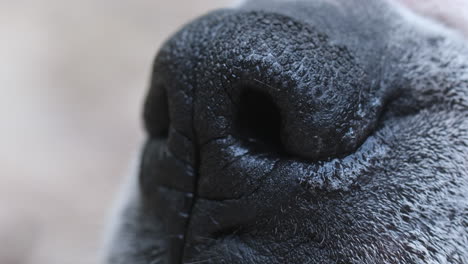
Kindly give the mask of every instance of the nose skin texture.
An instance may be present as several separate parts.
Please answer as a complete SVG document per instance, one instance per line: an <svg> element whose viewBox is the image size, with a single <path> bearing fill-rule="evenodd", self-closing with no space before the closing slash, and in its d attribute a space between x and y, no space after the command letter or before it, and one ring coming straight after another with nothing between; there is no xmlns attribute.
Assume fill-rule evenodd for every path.
<svg viewBox="0 0 468 264"><path fill-rule="evenodd" d="M452 62L444 52L457 48L432 35L406 29L385 12L370 23L358 12L346 16L332 4L317 7L298 1L294 8L284 8L279 4L259 10L255 4L240 10L223 10L212 13L189 24L167 41L155 59L151 85L144 108L144 119L148 137L141 159L140 175L141 203L138 210L145 222L154 223L155 229L139 230L135 237L154 236L157 243L143 245L137 263L277 263L424 263L428 259L439 259L438 245L461 261L464 257L466 234L462 224L452 229L443 215L435 220L426 216L435 211L436 204L444 203L441 214L452 212L450 221L465 223L466 217L460 207L468 186L462 169L467 155L466 90L468 77L456 71L466 66L459 61ZM304 14L315 14L317 19L310 23ZM387 41L393 34L399 36L396 41ZM430 62L421 66L419 61ZM435 157L430 155L436 149Z"/></svg>
<svg viewBox="0 0 468 264"><path fill-rule="evenodd" d="M255 93L259 95L257 108L262 108L261 102L269 99L280 114L277 119L279 131L268 131L280 134L279 147L284 148L285 154L299 158L314 160L324 159L351 152L362 142L375 125L381 102L365 75L344 47L330 45L325 35L318 33L315 29L294 21L291 18L273 14L254 13L244 14L225 14L214 16L206 27L215 28L211 32L211 38L202 40L201 49L208 53L196 59L196 84L194 108L194 123L200 143L204 144L212 139L230 135L239 138L239 131L236 131L236 121L243 125L237 113L247 106L241 95ZM225 26L216 28L221 21ZM244 19L242 23L232 23ZM250 112L257 112L254 107ZM231 40L226 42L229 35Z"/></svg>
<svg viewBox="0 0 468 264"><path fill-rule="evenodd" d="M152 86L145 107L145 123L150 136L143 155L141 179L141 187L148 196L151 204L160 204L156 213L165 220L170 238L170 263L177 263L183 255L187 259L199 249L190 245L190 240L199 235L216 233L255 219L260 214L271 214L273 209L257 204L258 199L265 200L279 207L290 199L275 199L271 194L283 187L283 196L293 198L303 191L300 185L302 177L316 170L317 163L347 155L359 147L376 126L387 93L369 82L368 77L345 47L331 44L326 36L307 24L300 23L287 16L253 11L240 12L220 11L194 22L176 35L163 47L155 61ZM241 199L246 196L250 197L231 206L229 214L208 213L211 215L224 215L225 219L206 219L202 216L196 219L200 224L191 224L195 198L217 200ZM351 177L334 176L325 169L306 183L313 187L333 190L348 189ZM364 169L365 164L353 164L349 161L342 166L350 173ZM166 196L174 190L179 192L168 202ZM269 186L263 194L256 193L263 184ZM155 191L154 186L167 189ZM188 230L188 224L198 226Z"/></svg>

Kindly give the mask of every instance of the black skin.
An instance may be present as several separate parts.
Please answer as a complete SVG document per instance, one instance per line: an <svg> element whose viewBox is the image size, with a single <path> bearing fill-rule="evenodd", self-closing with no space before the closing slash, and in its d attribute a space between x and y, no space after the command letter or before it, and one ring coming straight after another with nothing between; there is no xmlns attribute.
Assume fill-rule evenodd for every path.
<svg viewBox="0 0 468 264"><path fill-rule="evenodd" d="M145 104L144 117L148 138L142 154L137 184L126 202L107 263L151 264L159 263L468 263L468 49L465 41L453 32L426 24L385 1L344 0L336 1L257 1L248 2L238 9L216 11L189 24L167 41L155 60L152 85Z"/></svg>

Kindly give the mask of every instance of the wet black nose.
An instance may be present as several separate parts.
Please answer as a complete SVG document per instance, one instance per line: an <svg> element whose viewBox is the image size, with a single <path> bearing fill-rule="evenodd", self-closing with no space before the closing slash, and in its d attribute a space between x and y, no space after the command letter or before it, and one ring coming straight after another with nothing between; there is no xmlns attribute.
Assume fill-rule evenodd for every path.
<svg viewBox="0 0 468 264"><path fill-rule="evenodd" d="M160 52L155 61L152 84L146 102L144 116L149 138L143 158L141 180L144 192L155 197L159 212L166 219L172 239L171 249L182 247L187 222L192 210L194 197L217 199L237 198L255 189L258 181L273 170L279 159L295 159L313 162L347 154L355 150L364 140L374 126L381 103L377 98L363 71L346 48L330 44L327 38L314 28L280 15L251 12L234 12L224 11L212 14L189 25L168 41ZM178 198L167 201L161 190L155 195L155 186L179 192ZM252 154L260 156L274 157L274 161L250 158L243 160L247 154Z"/></svg>
<svg viewBox="0 0 468 264"><path fill-rule="evenodd" d="M312 28L278 15L267 15L252 13L241 23L228 21L237 19L236 15L221 13L191 25L169 41L156 60L153 85L148 98L145 115L148 131L153 135L163 135L174 129L201 145L212 140L230 136L243 141L248 146L306 160L319 160L346 154L354 150L365 138L375 123L377 108L382 104L376 98L363 72L345 48L329 44L327 38Z"/></svg>

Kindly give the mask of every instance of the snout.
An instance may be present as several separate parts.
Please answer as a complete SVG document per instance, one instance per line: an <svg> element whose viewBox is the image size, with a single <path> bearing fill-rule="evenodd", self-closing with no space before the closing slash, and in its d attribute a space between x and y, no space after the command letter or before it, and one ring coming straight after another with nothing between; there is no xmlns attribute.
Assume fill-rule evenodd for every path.
<svg viewBox="0 0 468 264"><path fill-rule="evenodd" d="M215 237L229 236L277 214L278 211L291 206L296 198L311 188L326 192L348 189L354 175L367 166L365 162L357 164L354 158L343 159L358 150L376 126L383 103L385 94L370 83L364 71L345 47L333 45L324 34L312 26L298 22L291 17L262 12L220 11L202 18L186 27L167 42L158 55L154 65L153 80L146 102L144 116L149 139L144 152L141 173L141 186L148 200L156 209L155 214L167 225L171 263L196 258ZM368 155L370 161L375 146L371 139L358 155ZM168 192L174 193L172 198L168 198Z"/></svg>

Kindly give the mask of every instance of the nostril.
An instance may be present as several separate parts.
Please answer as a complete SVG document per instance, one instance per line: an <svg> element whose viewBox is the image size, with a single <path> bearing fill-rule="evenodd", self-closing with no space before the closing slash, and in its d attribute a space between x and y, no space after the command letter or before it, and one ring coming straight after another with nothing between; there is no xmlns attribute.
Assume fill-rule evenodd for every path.
<svg viewBox="0 0 468 264"><path fill-rule="evenodd" d="M150 135L155 138L167 138L169 133L169 126L170 122L169 113L169 106L166 87L165 88L161 83L154 88L150 90L147 96L144 109L144 116L146 128Z"/></svg>
<svg viewBox="0 0 468 264"><path fill-rule="evenodd" d="M251 87L242 87L235 122L236 129L241 139L248 145L253 147L259 151L266 151L283 152L284 148L281 139L281 117L280 110L277 105L273 102L271 96L264 92L259 91Z"/></svg>

